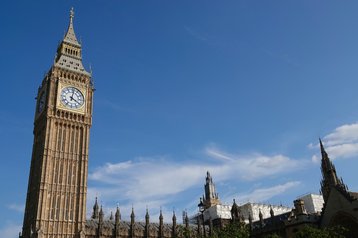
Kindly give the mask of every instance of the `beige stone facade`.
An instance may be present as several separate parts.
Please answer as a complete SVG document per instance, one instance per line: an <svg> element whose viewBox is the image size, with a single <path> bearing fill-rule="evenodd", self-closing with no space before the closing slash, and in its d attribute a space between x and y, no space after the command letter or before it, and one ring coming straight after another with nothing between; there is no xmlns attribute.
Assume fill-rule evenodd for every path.
<svg viewBox="0 0 358 238"><path fill-rule="evenodd" d="M91 75L82 67L81 46L74 35L73 24L73 11L71 11L69 28L65 37L58 47L55 62L44 78L38 92L34 126L34 139L24 221L22 233L22 237L42 237L51 238L84 237L86 224L86 203L88 156L89 132L92 122L92 106L93 88L91 82Z"/></svg>

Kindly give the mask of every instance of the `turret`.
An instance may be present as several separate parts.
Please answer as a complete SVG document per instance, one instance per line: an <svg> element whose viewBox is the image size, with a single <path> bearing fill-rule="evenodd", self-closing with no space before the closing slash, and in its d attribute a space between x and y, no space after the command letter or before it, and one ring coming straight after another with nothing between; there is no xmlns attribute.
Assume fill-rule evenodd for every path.
<svg viewBox="0 0 358 238"><path fill-rule="evenodd" d="M132 206L132 210L130 218L131 216L131 224L132 226L135 222L135 218L134 209Z"/></svg>
<svg viewBox="0 0 358 238"><path fill-rule="evenodd" d="M134 237L134 233L135 219L134 209L132 205L132 210L131 214L130 218L131 217L130 229L131 237L132 238Z"/></svg>
<svg viewBox="0 0 358 238"><path fill-rule="evenodd" d="M99 217L99 208L98 204L97 197L95 199L95 203L93 207L93 212L91 218L94 219L98 219Z"/></svg>
<svg viewBox="0 0 358 238"><path fill-rule="evenodd" d="M162 238L163 236L164 226L163 219L162 210L160 210L159 223L159 237Z"/></svg>
<svg viewBox="0 0 358 238"><path fill-rule="evenodd" d="M272 208L272 206L270 206L270 215L272 219L274 216L274 212Z"/></svg>
<svg viewBox="0 0 358 238"><path fill-rule="evenodd" d="M118 206L117 207L115 215L115 223L118 224L119 224L121 217L120 210Z"/></svg>
<svg viewBox="0 0 358 238"><path fill-rule="evenodd" d="M263 213L262 215L261 209L259 210L259 214L260 226L263 227L264 226Z"/></svg>
<svg viewBox="0 0 358 238"><path fill-rule="evenodd" d="M177 235L177 219L175 213L175 211L173 211L172 222L172 237L176 237Z"/></svg>
<svg viewBox="0 0 358 238"><path fill-rule="evenodd" d="M148 208L146 209L145 222L145 237L148 238L149 238L149 230L150 218L148 210Z"/></svg>
<svg viewBox="0 0 358 238"><path fill-rule="evenodd" d="M104 221L104 213L102 207L103 206L101 206L99 214L99 223L100 223Z"/></svg>
<svg viewBox="0 0 358 238"><path fill-rule="evenodd" d="M233 199L233 204L231 209L231 213L232 221L235 222L239 221L240 219L240 214L239 207L236 203L235 199Z"/></svg>
<svg viewBox="0 0 358 238"><path fill-rule="evenodd" d="M203 201L205 205L205 208L208 208L215 205L220 204L220 202L217 192L216 194L215 186L213 182L212 178L209 172L210 171L207 171L206 182L204 187L205 191L205 195Z"/></svg>
<svg viewBox="0 0 358 238"><path fill-rule="evenodd" d="M120 215L120 211L118 205L116 210L115 217L115 233L116 237L119 237L120 225L121 213Z"/></svg>
<svg viewBox="0 0 358 238"><path fill-rule="evenodd" d="M98 237L101 237L103 230L103 229L104 213L102 207L103 206L101 206L99 214L98 225Z"/></svg>

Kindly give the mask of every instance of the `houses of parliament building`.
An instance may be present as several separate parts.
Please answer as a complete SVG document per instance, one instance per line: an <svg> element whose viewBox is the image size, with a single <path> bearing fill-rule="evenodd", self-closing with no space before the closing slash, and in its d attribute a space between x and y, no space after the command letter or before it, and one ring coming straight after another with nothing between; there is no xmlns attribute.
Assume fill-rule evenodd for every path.
<svg viewBox="0 0 358 238"><path fill-rule="evenodd" d="M86 214L89 139L92 122L93 98L94 89L91 72L87 71L82 64L82 47L76 37L73 25L74 13L71 9L68 28L64 37L58 46L56 56L53 64L44 77L38 90L33 132L34 136L23 226L20 234L20 238L160 238L183 237L208 237L212 230L213 225L224 226L225 220L241 219L249 223L253 237L257 237L274 232L281 234L285 237L291 237L287 231L288 227L298 227L303 224L310 224L316 226L327 225L343 222L352 228L358 227L358 193L353 193L337 178L335 169L321 145L322 157L322 191L325 204L322 213L318 214L319 218L306 219L310 216L305 210L302 202L298 201L294 209L280 214L280 220L272 224L276 216L272 210L270 218L264 218L261 213L258 221L250 219L250 212L247 217L243 217L242 212L235 202L230 211L231 217L225 218L218 217L216 221L209 220L201 222L198 218L196 223L190 222L188 216L184 216L184 224L178 225L175 213L169 223L164 223L162 214L157 221L152 223L147 210L144 222L136 222L134 210L132 210L130 221L122 221L119 207L109 219L104 219L103 209L95 202L91 218L87 219ZM205 209L219 205L219 197L213 192L214 188L211 178L207 181L204 202L209 205ZM288 222L291 217L293 222Z"/></svg>

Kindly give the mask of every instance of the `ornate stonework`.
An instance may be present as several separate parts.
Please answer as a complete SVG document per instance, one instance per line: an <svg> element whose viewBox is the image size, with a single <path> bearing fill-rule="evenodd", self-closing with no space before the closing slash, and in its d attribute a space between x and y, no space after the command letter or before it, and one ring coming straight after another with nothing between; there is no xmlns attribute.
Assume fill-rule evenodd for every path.
<svg viewBox="0 0 358 238"><path fill-rule="evenodd" d="M86 222L86 203L88 156L89 132L92 122L92 105L93 87L91 81L91 75L82 66L81 46L76 39L73 29L73 10L71 10L70 21L67 33L63 40L58 47L54 64L50 69L43 80L38 92L34 126L34 139L24 221L22 233L22 237L80 237L85 232Z"/></svg>

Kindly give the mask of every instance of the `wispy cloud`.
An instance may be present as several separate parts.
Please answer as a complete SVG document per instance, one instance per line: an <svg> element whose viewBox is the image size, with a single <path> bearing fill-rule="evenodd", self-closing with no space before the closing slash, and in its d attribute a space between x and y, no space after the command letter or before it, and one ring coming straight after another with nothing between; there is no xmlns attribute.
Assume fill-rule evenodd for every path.
<svg viewBox="0 0 358 238"><path fill-rule="evenodd" d="M259 153L254 153L246 155L240 155L230 154L215 147L211 146L205 149L206 154L210 157L223 160L221 164L212 169L218 174L218 180L236 179L245 180L256 180L265 177L272 176L283 173L286 173L290 171L299 169L307 165L307 161L299 161L295 160L283 155L278 154L270 156L268 155L263 155Z"/></svg>
<svg viewBox="0 0 358 238"><path fill-rule="evenodd" d="M291 181L283 184L281 184L266 188L262 188L256 189L248 193L242 194L238 194L237 196L239 201L242 202L263 202L268 200L274 197L284 193L288 190L297 186L300 185L300 181Z"/></svg>
<svg viewBox="0 0 358 238"><path fill-rule="evenodd" d="M125 214L129 214L133 205L141 218L142 217L146 206L153 207L157 213L158 208L162 206L164 212L170 214L172 209L171 204L174 202L178 195L184 193L193 188L202 186L204 180L205 172L208 171L215 175L215 182L236 181L253 181L286 173L302 168L306 163L292 159L281 154L269 156L256 153L245 155L238 155L226 152L213 146L209 146L204 149L204 159L197 161L180 160L180 163L168 157L142 158L115 163L107 163L93 170L89 175L89 179L94 182L97 186L90 187L88 193L89 201L93 202L94 197L99 194L102 201L109 201L118 202L123 210ZM266 190L264 189L256 191L258 195L244 195L248 198L266 200L278 193L293 186L298 183L293 182L277 186ZM113 211L115 204L108 204ZM196 200L195 196L187 200Z"/></svg>
<svg viewBox="0 0 358 238"><path fill-rule="evenodd" d="M25 209L25 208L24 204L16 204L15 203L7 205L7 207L8 209L23 213Z"/></svg>
<svg viewBox="0 0 358 238"><path fill-rule="evenodd" d="M105 98L101 98L96 101L96 105L100 107L105 107L110 109L114 111L134 112L136 111L134 110L126 107L117 102L115 102Z"/></svg>
<svg viewBox="0 0 358 238"><path fill-rule="evenodd" d="M190 35L196 39L200 41L206 41L208 40L208 36L202 33L197 30L193 29L193 28L188 26L184 26L185 31L189 33L189 35Z"/></svg>
<svg viewBox="0 0 358 238"><path fill-rule="evenodd" d="M329 155L331 159L347 158L351 158L357 156L358 156L358 122L356 123L343 125L336 128L330 133L322 138L323 143L325 147L325 149ZM320 144L316 143L308 145L311 148L318 149ZM314 154L312 158L313 161L317 162L320 158L318 154Z"/></svg>
<svg viewBox="0 0 358 238"><path fill-rule="evenodd" d="M276 52L270 50L264 49L262 50L268 55L274 59L281 61L289 65L296 67L300 66L299 65L296 61L291 58L288 54Z"/></svg>

